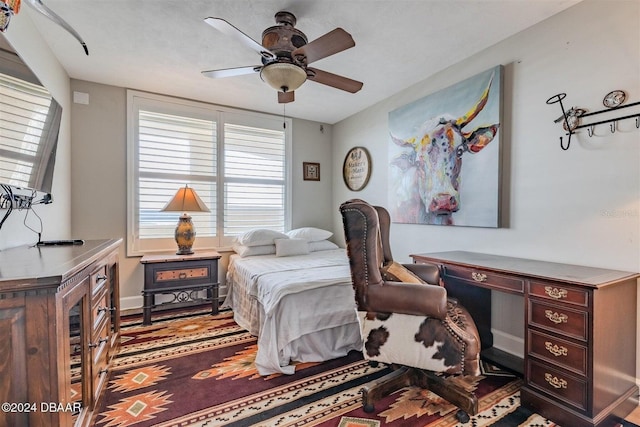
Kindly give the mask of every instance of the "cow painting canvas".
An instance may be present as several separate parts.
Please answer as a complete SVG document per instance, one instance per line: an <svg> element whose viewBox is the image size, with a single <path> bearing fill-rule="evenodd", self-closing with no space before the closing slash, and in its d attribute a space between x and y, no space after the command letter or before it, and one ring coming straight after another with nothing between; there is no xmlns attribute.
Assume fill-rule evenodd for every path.
<svg viewBox="0 0 640 427"><path fill-rule="evenodd" d="M390 140L389 147L389 209L394 222L400 223L492 227L499 227L501 108L503 67L497 66L450 87L406 105L389 113Z"/></svg>

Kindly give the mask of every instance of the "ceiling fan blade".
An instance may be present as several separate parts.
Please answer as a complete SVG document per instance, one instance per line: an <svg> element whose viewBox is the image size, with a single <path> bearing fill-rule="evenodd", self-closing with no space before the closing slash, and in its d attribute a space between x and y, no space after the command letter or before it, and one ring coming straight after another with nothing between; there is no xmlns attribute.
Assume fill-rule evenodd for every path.
<svg viewBox="0 0 640 427"><path fill-rule="evenodd" d="M238 76L243 75L250 74L261 71L262 66L248 66L246 67L242 67L223 69L202 71L202 75L212 78L221 78Z"/></svg>
<svg viewBox="0 0 640 427"><path fill-rule="evenodd" d="M259 43L225 20L220 18L208 17L204 21L222 33L235 39L247 47L259 53L263 57L267 59L275 58L275 54L264 47Z"/></svg>
<svg viewBox="0 0 640 427"><path fill-rule="evenodd" d="M294 101L295 99L294 92L292 91L284 92L278 91L278 103L289 103Z"/></svg>
<svg viewBox="0 0 640 427"><path fill-rule="evenodd" d="M82 46L86 55L89 55L88 48L86 44L81 37L67 22L45 5L43 4L41 0L28 0L25 2L31 6L40 13L63 28L79 41Z"/></svg>
<svg viewBox="0 0 640 427"><path fill-rule="evenodd" d="M336 28L328 33L299 48L295 49L292 53L292 57L296 57L301 55L306 57L306 65L311 63L355 46L355 42L350 34L341 28Z"/></svg>
<svg viewBox="0 0 640 427"><path fill-rule="evenodd" d="M308 77L308 79L316 82L352 93L356 93L363 87L363 83L352 79L310 67L307 69L312 72Z"/></svg>

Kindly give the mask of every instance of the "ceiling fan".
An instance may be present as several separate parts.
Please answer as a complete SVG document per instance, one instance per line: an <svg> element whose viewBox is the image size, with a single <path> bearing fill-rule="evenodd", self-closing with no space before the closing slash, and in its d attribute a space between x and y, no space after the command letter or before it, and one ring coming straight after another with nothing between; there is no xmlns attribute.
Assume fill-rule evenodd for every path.
<svg viewBox="0 0 640 427"><path fill-rule="evenodd" d="M278 25L267 28L262 34L262 45L222 18L207 17L204 21L221 32L260 54L262 65L204 71L203 75L213 78L219 78L259 73L262 79L278 91L278 103L288 103L294 101L294 93L307 79L352 93L358 92L364 83L308 66L311 63L353 47L355 43L351 35L341 28L337 28L308 43L306 35L295 27L297 19L291 12L281 11L275 14L275 20Z"/></svg>

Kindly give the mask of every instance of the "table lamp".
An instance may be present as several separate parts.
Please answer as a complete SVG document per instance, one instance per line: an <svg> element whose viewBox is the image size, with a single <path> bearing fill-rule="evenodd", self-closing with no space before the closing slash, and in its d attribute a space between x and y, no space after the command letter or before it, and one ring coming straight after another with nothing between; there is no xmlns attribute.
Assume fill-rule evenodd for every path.
<svg viewBox="0 0 640 427"><path fill-rule="evenodd" d="M178 246L178 250L175 254L182 255L186 255L193 254L192 247L195 240L196 233L191 216L186 212L210 212L210 211L194 190L187 185L179 190L161 211L170 212L183 212L179 219L175 232L175 239Z"/></svg>

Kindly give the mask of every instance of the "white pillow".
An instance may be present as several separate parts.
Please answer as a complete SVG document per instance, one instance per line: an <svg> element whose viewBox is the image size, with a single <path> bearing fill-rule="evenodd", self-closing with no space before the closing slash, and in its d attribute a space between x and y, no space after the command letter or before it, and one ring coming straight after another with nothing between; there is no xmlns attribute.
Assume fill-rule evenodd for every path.
<svg viewBox="0 0 640 427"><path fill-rule="evenodd" d="M290 256L297 255L304 255L309 253L309 243L306 239L290 238L285 239L275 239L276 255L278 257Z"/></svg>
<svg viewBox="0 0 640 427"><path fill-rule="evenodd" d="M338 245L330 241L326 240L322 240L320 241L310 242L309 245L310 252L321 251L327 250L338 249L339 247Z"/></svg>
<svg viewBox="0 0 640 427"><path fill-rule="evenodd" d="M275 244L254 246L248 246L242 245L235 243L232 247L235 252L242 258L250 256L276 254L276 248Z"/></svg>
<svg viewBox="0 0 640 427"><path fill-rule="evenodd" d="M327 239L333 235L333 233L329 231L317 228L311 227L305 227L301 228L295 229L285 233L291 238L300 238L308 240L309 242L313 242Z"/></svg>
<svg viewBox="0 0 640 427"><path fill-rule="evenodd" d="M289 237L287 235L280 232L268 229L259 228L257 229L250 230L241 235L237 237L236 242L241 245L247 246L251 246L270 245L274 244L274 239L285 239Z"/></svg>

